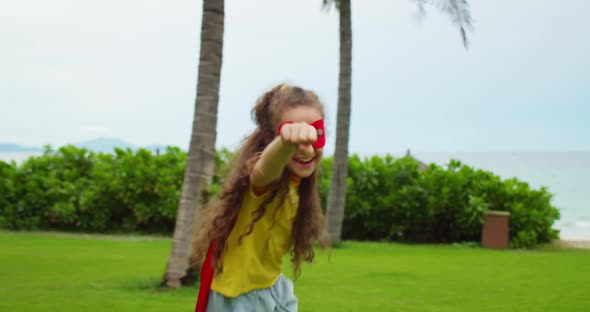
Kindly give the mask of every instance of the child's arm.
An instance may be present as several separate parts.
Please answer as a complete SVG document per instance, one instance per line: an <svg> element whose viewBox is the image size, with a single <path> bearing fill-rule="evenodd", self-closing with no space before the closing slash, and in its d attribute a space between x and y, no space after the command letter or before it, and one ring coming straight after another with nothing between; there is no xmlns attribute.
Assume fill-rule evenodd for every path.
<svg viewBox="0 0 590 312"><path fill-rule="evenodd" d="M254 166L250 175L250 181L255 189L256 193L264 193L269 185L280 177L285 167L289 161L294 155L301 144L308 145L301 148L308 148L314 151L310 144L314 143L318 139L317 130L312 126L304 122L290 123L284 124L281 128L281 132L263 151L259 159Z"/></svg>

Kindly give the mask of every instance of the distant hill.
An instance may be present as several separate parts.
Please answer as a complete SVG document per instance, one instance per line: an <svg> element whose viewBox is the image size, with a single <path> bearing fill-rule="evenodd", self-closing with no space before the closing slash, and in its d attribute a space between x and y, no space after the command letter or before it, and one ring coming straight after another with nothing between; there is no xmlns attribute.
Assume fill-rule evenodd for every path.
<svg viewBox="0 0 590 312"><path fill-rule="evenodd" d="M130 143L121 139L115 138L97 138L97 139L75 143L73 145L80 148L85 148L94 152L111 153L114 151L115 147L126 149L136 150L140 148L143 148L154 152L159 151L160 153L166 151L166 145L157 144L153 145L143 146L138 146Z"/></svg>
<svg viewBox="0 0 590 312"><path fill-rule="evenodd" d="M120 139L116 138L98 138L92 140L75 143L71 144L79 148L85 148L92 151L96 152L109 153L113 152L115 147L118 147L124 149L131 148L129 149L135 150L139 148L132 144Z"/></svg>
<svg viewBox="0 0 590 312"><path fill-rule="evenodd" d="M40 152L44 150L41 148L30 147L26 147L11 143L0 143L0 152Z"/></svg>
<svg viewBox="0 0 590 312"><path fill-rule="evenodd" d="M121 139L115 138L97 138L97 139L67 144L81 148L85 148L94 152L103 153L112 153L116 147L126 149L136 150L140 148L144 148L155 152L157 151L162 152L166 151L166 145L159 144L142 147L135 145ZM0 153L5 152L9 153L12 152L42 152L44 148L30 147L26 147L11 143L0 143Z"/></svg>
<svg viewBox="0 0 590 312"><path fill-rule="evenodd" d="M142 148L155 152L155 151L159 151L161 153L166 151L166 145L162 145L158 144L159 145L151 145L143 147Z"/></svg>

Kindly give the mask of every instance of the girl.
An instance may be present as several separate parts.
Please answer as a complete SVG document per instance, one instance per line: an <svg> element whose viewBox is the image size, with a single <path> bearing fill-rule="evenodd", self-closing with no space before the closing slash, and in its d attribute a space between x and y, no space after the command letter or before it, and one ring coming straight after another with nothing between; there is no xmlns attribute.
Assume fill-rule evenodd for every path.
<svg viewBox="0 0 590 312"><path fill-rule="evenodd" d="M320 205L317 168L321 160L325 138L323 106L313 92L298 87L281 84L264 94L257 102L252 112L258 127L245 141L236 156L235 163L217 199L202 215L193 247L193 260L200 261L207 255L202 267L200 291L196 311L257 311L297 311L297 299L294 294L292 283L281 274L282 257L289 251L295 277L299 277L302 260L310 262L314 259L313 240L318 240L321 247L329 246L328 238Z"/></svg>

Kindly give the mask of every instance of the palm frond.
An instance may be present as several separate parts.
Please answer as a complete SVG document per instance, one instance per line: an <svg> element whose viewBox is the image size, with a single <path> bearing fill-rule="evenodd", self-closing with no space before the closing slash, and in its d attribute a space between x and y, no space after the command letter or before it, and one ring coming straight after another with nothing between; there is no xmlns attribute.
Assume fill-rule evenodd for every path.
<svg viewBox="0 0 590 312"><path fill-rule="evenodd" d="M333 5L335 6L338 11L340 7L340 0L322 0L322 6L325 10L329 11Z"/></svg>
<svg viewBox="0 0 590 312"><path fill-rule="evenodd" d="M472 29L470 7L467 0L413 0L417 3L420 14L424 15L425 11L424 7L426 4L433 5L449 16L454 24L459 27L460 32L464 46L468 49L469 41L467 35L467 31ZM326 1L330 0L323 0Z"/></svg>

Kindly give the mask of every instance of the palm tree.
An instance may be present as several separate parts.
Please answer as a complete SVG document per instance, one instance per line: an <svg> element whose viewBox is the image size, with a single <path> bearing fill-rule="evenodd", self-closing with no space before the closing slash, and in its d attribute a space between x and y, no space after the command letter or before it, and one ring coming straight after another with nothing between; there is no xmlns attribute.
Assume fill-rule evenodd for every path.
<svg viewBox="0 0 590 312"><path fill-rule="evenodd" d="M161 286L178 288L184 282L192 279L186 277L189 266L193 233L193 221L198 215L198 210L207 201L213 172L215 149L218 104L223 45L224 23L224 0L203 0L200 55L198 74L197 91L191 139L187 159L182 192L177 214L171 252ZM196 270L192 269L192 274L196 274Z"/></svg>
<svg viewBox="0 0 590 312"><path fill-rule="evenodd" d="M348 150L351 104L352 43L351 12L350 0L323 0L323 8L329 8L333 3L339 11L340 35L340 63L338 97L336 129L336 142L332 172L332 177L328 195L326 213L326 226L334 244L338 244L341 240L342 226L344 217L346 193L346 183L348 172ZM468 43L466 31L471 26L471 18L468 4L466 0L415 0L420 11L424 15L424 4L432 4L451 17L453 23L459 27L464 46L467 47Z"/></svg>
<svg viewBox="0 0 590 312"><path fill-rule="evenodd" d="M332 177L328 194L326 216L326 226L334 244L338 244L341 239L341 233L344 214L346 187L346 181L348 173L348 151L349 131L351 108L351 85L352 63L352 38L351 17L350 0L323 0L324 8L334 3L339 12L339 20L340 54L338 98L336 129L336 142L332 172Z"/></svg>

